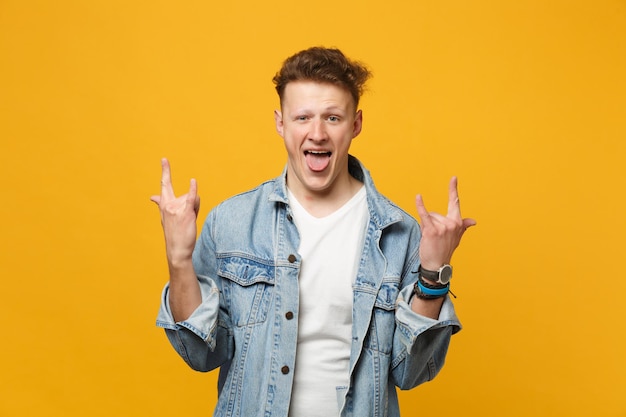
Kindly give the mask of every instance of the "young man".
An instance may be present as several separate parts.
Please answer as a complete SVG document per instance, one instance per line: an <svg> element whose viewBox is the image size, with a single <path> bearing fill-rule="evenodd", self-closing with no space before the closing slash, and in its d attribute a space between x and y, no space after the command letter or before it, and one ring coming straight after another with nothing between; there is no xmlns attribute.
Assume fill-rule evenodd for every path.
<svg viewBox="0 0 626 417"><path fill-rule="evenodd" d="M170 278L163 292L158 322L179 354L194 370L208 371L219 367L219 397L214 416L290 416L294 417L363 416L399 416L396 388L408 389L433 378L443 365L451 335L461 329L448 294L451 269L449 262L465 230L476 222L461 217L455 177L450 184L447 216L427 212L420 196L416 201L422 229L413 218L377 192L366 168L348 152L352 141L361 131L362 115L357 103L370 72L335 49L311 48L288 58L274 80L280 99L280 111L275 111L276 129L287 147L287 165L281 176L223 202L211 211L196 243L196 218L199 202L194 179L187 194L177 198L172 190L169 163L162 160L162 195L151 197L160 207Z"/></svg>

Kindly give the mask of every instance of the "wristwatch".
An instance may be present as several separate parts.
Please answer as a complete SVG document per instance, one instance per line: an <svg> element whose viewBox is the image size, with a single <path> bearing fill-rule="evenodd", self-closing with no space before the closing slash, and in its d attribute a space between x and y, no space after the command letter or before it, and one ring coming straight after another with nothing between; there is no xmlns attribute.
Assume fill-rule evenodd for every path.
<svg viewBox="0 0 626 417"><path fill-rule="evenodd" d="M440 285L448 285L451 279L452 275L452 266L448 264L445 264L436 271L427 270L419 266L418 271L419 275L425 279L436 283Z"/></svg>

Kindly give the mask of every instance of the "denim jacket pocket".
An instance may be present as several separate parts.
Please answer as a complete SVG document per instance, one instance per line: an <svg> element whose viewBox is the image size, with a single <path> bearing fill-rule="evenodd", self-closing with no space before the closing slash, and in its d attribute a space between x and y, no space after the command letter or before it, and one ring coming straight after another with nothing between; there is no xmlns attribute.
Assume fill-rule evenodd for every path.
<svg viewBox="0 0 626 417"><path fill-rule="evenodd" d="M395 313L397 298L399 293L400 277L385 277L375 299L373 314L366 342L366 347L373 350L386 354L391 353L392 349L395 326Z"/></svg>
<svg viewBox="0 0 626 417"><path fill-rule="evenodd" d="M268 261L242 255L230 255L218 258L218 274L223 280L222 290L224 301L228 307L231 320L234 325L239 327L257 324L265 322L274 293L275 273L275 267L272 261Z"/></svg>
<svg viewBox="0 0 626 417"><path fill-rule="evenodd" d="M395 311L397 300L399 293L400 277L385 277L379 290L376 299L375 304L375 308L377 308L389 311Z"/></svg>

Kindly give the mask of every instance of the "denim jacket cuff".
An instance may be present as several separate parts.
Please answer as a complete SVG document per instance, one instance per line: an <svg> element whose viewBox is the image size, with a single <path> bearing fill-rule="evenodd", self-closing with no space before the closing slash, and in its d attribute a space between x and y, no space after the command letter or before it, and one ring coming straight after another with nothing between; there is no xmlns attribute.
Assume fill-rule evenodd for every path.
<svg viewBox="0 0 626 417"><path fill-rule="evenodd" d="M197 280L204 281L201 286L202 294L202 302L191 315L190 317L185 320L179 322L175 322L170 308L169 299L169 284L166 285L162 293L160 309L157 318L156 325L165 329L178 331L182 328L189 330L203 340L210 346L215 346L215 335L217 324L219 308L219 290L213 281L207 277L199 276Z"/></svg>
<svg viewBox="0 0 626 417"><path fill-rule="evenodd" d="M398 298L396 313L397 328L402 336L406 346L412 346L415 342L419 335L429 330L451 326L453 327L452 332L453 334L457 332L462 328L459 320L456 315L454 307L452 302L448 296L445 297L438 319L434 319L417 314L411 308L409 304L413 289L411 285L402 290Z"/></svg>

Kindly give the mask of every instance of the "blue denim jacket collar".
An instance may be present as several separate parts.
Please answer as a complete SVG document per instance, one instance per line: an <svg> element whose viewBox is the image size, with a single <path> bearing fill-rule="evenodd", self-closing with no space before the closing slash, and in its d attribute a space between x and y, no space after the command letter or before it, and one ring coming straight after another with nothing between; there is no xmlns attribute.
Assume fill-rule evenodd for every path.
<svg viewBox="0 0 626 417"><path fill-rule="evenodd" d="M350 175L365 184L370 218L376 225L378 230L381 230L392 224L403 220L403 214L398 208L377 192L369 172L356 157L349 155L348 168ZM276 178L274 190L269 197L270 201L275 201L288 204L286 180L287 176L287 165L286 165L280 177Z"/></svg>

